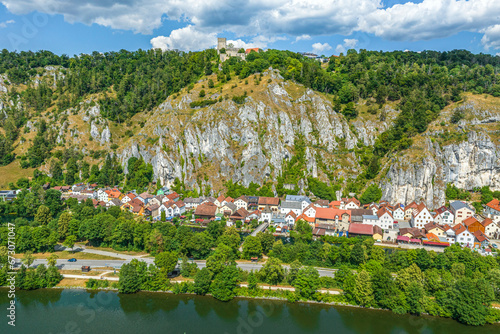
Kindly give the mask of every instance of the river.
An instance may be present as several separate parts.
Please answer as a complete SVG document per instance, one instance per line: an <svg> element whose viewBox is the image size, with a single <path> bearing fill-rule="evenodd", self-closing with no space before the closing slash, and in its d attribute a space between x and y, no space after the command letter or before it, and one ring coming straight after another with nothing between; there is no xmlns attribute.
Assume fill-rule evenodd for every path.
<svg viewBox="0 0 500 334"><path fill-rule="evenodd" d="M227 333L246 334L260 333L283 334L305 333L366 334L387 334L419 333L460 334L476 333L487 334L500 333L500 325L490 325L479 328L464 326L452 320L434 317L417 317L406 315L397 315L387 311L372 310L315 304L289 303L282 301L247 299L235 299L226 303L220 302L210 297L143 292L131 295L122 295L112 291L89 292L84 290L68 289L44 289L32 291L16 291L16 328L7 325L6 309L9 302L6 289L0 289L0 307L2 311L0 333L27 333L32 334L55 333L104 333L108 334L121 333L184 333L223 334Z"/></svg>

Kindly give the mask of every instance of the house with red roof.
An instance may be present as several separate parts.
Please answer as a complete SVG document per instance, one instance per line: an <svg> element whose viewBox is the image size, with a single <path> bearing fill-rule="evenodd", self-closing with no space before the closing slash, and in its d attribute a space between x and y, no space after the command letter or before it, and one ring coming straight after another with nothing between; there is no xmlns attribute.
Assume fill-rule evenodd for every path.
<svg viewBox="0 0 500 334"><path fill-rule="evenodd" d="M493 200L487 203L484 211L486 214L490 215L490 218L493 218L493 216L497 216L500 217L500 201L497 199L493 199Z"/></svg>
<svg viewBox="0 0 500 334"><path fill-rule="evenodd" d="M473 233L475 238L474 248L484 248L488 246L489 244L489 240L487 236L482 232L479 230L478 230Z"/></svg>
<svg viewBox="0 0 500 334"><path fill-rule="evenodd" d="M167 198L167 199L175 202L180 200L180 195L178 193L174 192L171 193L164 196Z"/></svg>
<svg viewBox="0 0 500 334"><path fill-rule="evenodd" d="M394 219L390 210L385 207L381 207L377 212L378 220L378 226L379 226L383 229L392 229L394 226Z"/></svg>
<svg viewBox="0 0 500 334"><path fill-rule="evenodd" d="M350 224L349 227L348 231L349 233L349 237L364 236L370 236L374 238L376 240L382 240L383 238L383 233L382 229L378 226L374 225L360 224Z"/></svg>
<svg viewBox="0 0 500 334"><path fill-rule="evenodd" d="M472 216L467 218L462 222L469 231L469 232L474 233L479 230L480 231L483 233L485 232L485 228L483 224L476 219L476 218Z"/></svg>
<svg viewBox="0 0 500 334"><path fill-rule="evenodd" d="M500 226L490 218L486 218L481 222L485 229L484 233L488 238L495 239L500 239Z"/></svg>
<svg viewBox="0 0 500 334"><path fill-rule="evenodd" d="M303 220L309 223L309 225L314 226L315 224L315 219L314 217L310 217L306 215L304 213L298 216L297 215L295 222L300 221L298 220Z"/></svg>
<svg viewBox="0 0 500 334"><path fill-rule="evenodd" d="M351 197L353 198L348 199L345 204L345 210L358 209L359 209L361 205L359 201L359 200L355 199L357 198Z"/></svg>
<svg viewBox="0 0 500 334"><path fill-rule="evenodd" d="M222 194L218 196L213 203L217 206L220 207L225 199L226 197Z"/></svg>
<svg viewBox="0 0 500 334"><path fill-rule="evenodd" d="M424 228L425 225L429 223L434 222L434 219L430 212L427 208L424 203L420 203L412 212L411 223L412 226L420 229Z"/></svg>
<svg viewBox="0 0 500 334"><path fill-rule="evenodd" d="M258 209L262 211L267 207L275 214L279 212L279 204L280 202L279 198L275 197L259 197L258 202Z"/></svg>
<svg viewBox="0 0 500 334"><path fill-rule="evenodd" d="M447 224L449 225L453 225L454 223L454 215L451 210L447 207L443 206L435 210L434 221L438 224L443 225Z"/></svg>
<svg viewBox="0 0 500 334"><path fill-rule="evenodd" d="M417 207L418 206L416 202L414 201L413 201L405 207L405 220L411 220L413 212Z"/></svg>
<svg viewBox="0 0 500 334"><path fill-rule="evenodd" d="M136 194L135 194L131 192L128 193L121 199L122 203L127 203L131 201L136 198Z"/></svg>
<svg viewBox="0 0 500 334"><path fill-rule="evenodd" d="M293 211L291 211L285 215L285 221L288 226L294 226L297 216Z"/></svg>
<svg viewBox="0 0 500 334"><path fill-rule="evenodd" d="M474 246L475 238L475 236L470 232L469 232L463 224L458 224L453 227L456 236L455 241L464 247L470 247L470 248Z"/></svg>
<svg viewBox="0 0 500 334"><path fill-rule="evenodd" d="M303 214L307 215L306 216L314 218L316 214L316 212L317 206L314 204L310 204L304 209Z"/></svg>
<svg viewBox="0 0 500 334"><path fill-rule="evenodd" d="M345 210L330 208L316 208L315 223L318 224L331 224L339 230L343 231L347 231L349 227L351 220L351 214L350 210Z"/></svg>

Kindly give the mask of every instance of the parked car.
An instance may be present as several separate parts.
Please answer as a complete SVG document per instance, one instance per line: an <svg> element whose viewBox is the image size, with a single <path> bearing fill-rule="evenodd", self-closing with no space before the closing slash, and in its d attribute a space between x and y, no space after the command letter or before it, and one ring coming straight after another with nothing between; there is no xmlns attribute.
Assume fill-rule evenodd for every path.
<svg viewBox="0 0 500 334"><path fill-rule="evenodd" d="M492 244L493 249L494 248L498 248L498 245L496 244Z"/></svg>
<svg viewBox="0 0 500 334"><path fill-rule="evenodd" d="M78 260L75 258L70 258L72 259L68 259L68 262L75 262Z"/></svg>

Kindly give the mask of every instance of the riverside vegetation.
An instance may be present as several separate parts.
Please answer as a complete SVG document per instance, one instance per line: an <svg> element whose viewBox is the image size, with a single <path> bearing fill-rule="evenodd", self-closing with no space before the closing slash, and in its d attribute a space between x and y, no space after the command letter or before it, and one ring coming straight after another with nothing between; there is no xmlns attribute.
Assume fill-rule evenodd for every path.
<svg viewBox="0 0 500 334"><path fill-rule="evenodd" d="M288 242L277 240L271 233L259 233L256 237L248 236L243 240L242 252L238 251L243 238L234 227L225 227L225 220L211 222L204 231L195 231L177 222L150 222L135 218L131 213L116 208L94 208L91 200L80 204L74 200L60 201L60 197L51 195L53 191L36 188L2 207L14 208L33 203L35 210L15 219L17 252L25 252L25 264L30 265L30 252L53 251L56 242L62 242L70 247L77 241L88 241L91 245L111 247L118 250L146 251L156 255L154 266L135 260L121 268L118 286L121 293L132 293L140 290L159 291L171 290L177 293L209 294L220 300L227 301L238 295L280 297L291 301L306 300L346 303L367 307L387 308L397 313L429 314L453 318L470 325L480 325L499 321L500 311L491 307L491 303L500 301L500 257L484 257L475 252L453 245L440 254L423 250L387 250L375 245L372 238L347 238L326 236L319 240L312 240L312 228L305 221L299 221ZM20 268L26 278L17 280L18 288L29 289L55 285L61 279L51 264L47 270L42 266L35 269ZM235 260L269 256L261 271L247 273L237 268ZM0 229L0 259L3 267L0 271L0 283L4 286L7 273L6 240L7 228L3 225ZM171 286L168 276L180 257L184 258L181 264L181 275L194 280ZM296 292L261 290L257 283L295 286ZM334 278L320 277L314 266L339 269ZM186 258L206 259L208 265L201 271ZM319 294L319 288L337 288L344 292L340 295ZM90 282L88 288L99 287L102 283ZM248 288L239 287L240 282L248 282ZM290 264L289 270L282 267L282 263Z"/></svg>

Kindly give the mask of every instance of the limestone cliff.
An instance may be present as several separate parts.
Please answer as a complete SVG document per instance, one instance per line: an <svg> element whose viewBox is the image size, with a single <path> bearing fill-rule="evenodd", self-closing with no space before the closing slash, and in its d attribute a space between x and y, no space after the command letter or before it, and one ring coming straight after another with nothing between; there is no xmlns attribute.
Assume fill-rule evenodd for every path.
<svg viewBox="0 0 500 334"><path fill-rule="evenodd" d="M335 181L357 177L364 169L356 152L359 148L372 146L379 134L391 127L398 112L394 104L389 104L372 114L364 103L358 104L359 116L351 122L336 110L328 97L282 78L277 71L270 69L261 75L252 76L246 80L234 79L224 85L208 88L208 78L170 97L155 109L137 114L130 121L108 122L98 103L99 96L90 96L76 107L67 110L52 121L50 111L44 116L57 133L57 144L75 147L88 155L89 163L99 163L103 158L95 158L95 152L110 152L118 157L126 172L127 162L130 157L140 157L152 164L156 178L168 186L178 177L188 187L197 188L203 193L215 193L222 189L225 181L231 179L244 185L276 180L283 170L283 164L294 155L299 137L306 147L304 167L309 175L328 181L327 174ZM500 191L499 130L498 126L500 99L467 94L467 102L448 107L429 127L428 131L416 137L410 149L390 156L383 160L380 175L374 181L383 189L383 198L392 202L406 203L413 200L424 200L429 205L435 207L444 204L446 183L451 182L461 188L469 189L486 185ZM37 76L36 81L47 80L51 84L64 75L55 68L48 68L45 76ZM4 107L12 103L5 98L8 86L0 76L0 118ZM37 116L28 121L25 137L28 141L35 136ZM208 99L217 102L204 107L191 108L190 103ZM450 120L457 108L463 112L463 119L454 124ZM243 102L232 97L246 96Z"/></svg>

